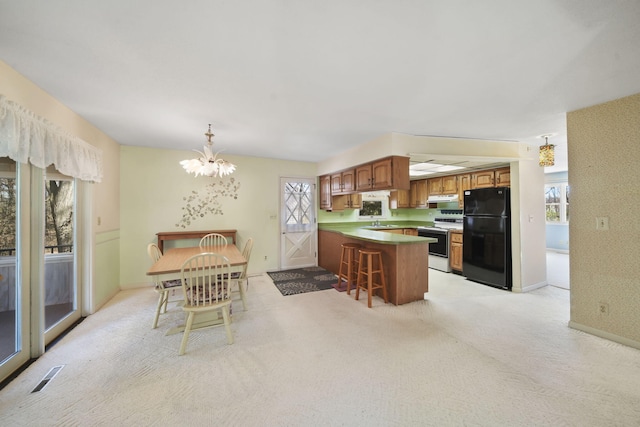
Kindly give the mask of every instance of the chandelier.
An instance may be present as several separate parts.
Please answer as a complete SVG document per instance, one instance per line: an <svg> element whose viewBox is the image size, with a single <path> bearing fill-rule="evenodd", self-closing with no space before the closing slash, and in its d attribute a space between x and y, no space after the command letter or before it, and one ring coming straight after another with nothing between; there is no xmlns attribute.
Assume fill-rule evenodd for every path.
<svg viewBox="0 0 640 427"><path fill-rule="evenodd" d="M554 145L548 143L548 137L551 135L544 135L540 137L545 138L545 144L539 147L539 166L554 166Z"/></svg>
<svg viewBox="0 0 640 427"><path fill-rule="evenodd" d="M196 177L199 175L213 177L229 175L235 171L236 165L217 157L218 153L213 154L212 147L212 138L214 135L211 131L211 124L209 124L208 131L204 134L207 138L208 145L204 146L204 152L194 150L202 156L200 158L185 160L179 162L188 173L194 173Z"/></svg>

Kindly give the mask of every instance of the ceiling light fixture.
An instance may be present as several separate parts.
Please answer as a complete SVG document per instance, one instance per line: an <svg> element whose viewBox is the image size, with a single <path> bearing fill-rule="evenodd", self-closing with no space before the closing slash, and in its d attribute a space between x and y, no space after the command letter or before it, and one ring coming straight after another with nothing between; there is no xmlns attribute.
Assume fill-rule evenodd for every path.
<svg viewBox="0 0 640 427"><path fill-rule="evenodd" d="M179 162L188 173L194 173L196 177L200 175L212 177L230 175L237 168L234 164L217 157L218 153L213 154L212 149L212 138L214 135L211 131L211 124L209 124L208 132L204 134L207 138L208 145L204 146L204 152L193 150L199 153L202 157L195 159L184 160Z"/></svg>
<svg viewBox="0 0 640 427"><path fill-rule="evenodd" d="M543 135L540 137L545 139L545 144L539 147L539 166L554 166L554 145L548 143L548 139L550 135Z"/></svg>

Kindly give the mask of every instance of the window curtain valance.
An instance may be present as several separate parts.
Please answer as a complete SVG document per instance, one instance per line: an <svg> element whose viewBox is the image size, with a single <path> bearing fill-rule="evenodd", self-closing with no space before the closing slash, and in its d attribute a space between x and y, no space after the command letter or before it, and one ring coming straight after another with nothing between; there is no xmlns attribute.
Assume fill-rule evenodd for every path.
<svg viewBox="0 0 640 427"><path fill-rule="evenodd" d="M103 174L102 151L45 119L36 115L15 102L7 100L4 95L0 95L0 157L8 157L20 163L30 163L35 166L43 169L52 164L63 174L86 181L101 182Z"/></svg>

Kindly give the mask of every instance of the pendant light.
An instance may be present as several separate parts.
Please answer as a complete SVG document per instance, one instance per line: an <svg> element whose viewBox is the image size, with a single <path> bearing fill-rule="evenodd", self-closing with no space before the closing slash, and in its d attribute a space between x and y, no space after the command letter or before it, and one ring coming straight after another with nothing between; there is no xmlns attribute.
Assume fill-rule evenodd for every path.
<svg viewBox="0 0 640 427"><path fill-rule="evenodd" d="M543 135L540 137L545 138L545 144L539 147L539 166L554 166L554 145L548 143L548 139L550 135Z"/></svg>

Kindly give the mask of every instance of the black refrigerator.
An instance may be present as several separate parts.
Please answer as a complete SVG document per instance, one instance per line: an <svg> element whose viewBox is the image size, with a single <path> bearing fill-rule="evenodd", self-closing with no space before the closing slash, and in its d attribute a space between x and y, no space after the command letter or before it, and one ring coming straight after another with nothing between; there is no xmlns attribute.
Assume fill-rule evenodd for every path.
<svg viewBox="0 0 640 427"><path fill-rule="evenodd" d="M465 190L464 195L463 261L463 274L467 279L498 288L511 290L512 286L511 231L510 208L510 188L506 187Z"/></svg>

